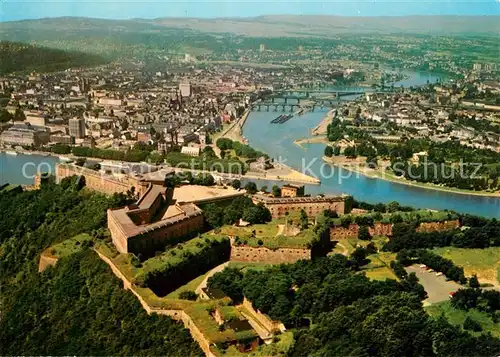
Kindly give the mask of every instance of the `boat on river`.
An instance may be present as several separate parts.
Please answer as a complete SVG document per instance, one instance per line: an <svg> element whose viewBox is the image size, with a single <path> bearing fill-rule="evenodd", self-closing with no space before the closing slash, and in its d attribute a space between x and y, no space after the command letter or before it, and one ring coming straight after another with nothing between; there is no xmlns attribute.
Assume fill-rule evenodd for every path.
<svg viewBox="0 0 500 357"><path fill-rule="evenodd" d="M292 118L294 116L291 114L282 114L271 121L271 124L282 124L286 122Z"/></svg>

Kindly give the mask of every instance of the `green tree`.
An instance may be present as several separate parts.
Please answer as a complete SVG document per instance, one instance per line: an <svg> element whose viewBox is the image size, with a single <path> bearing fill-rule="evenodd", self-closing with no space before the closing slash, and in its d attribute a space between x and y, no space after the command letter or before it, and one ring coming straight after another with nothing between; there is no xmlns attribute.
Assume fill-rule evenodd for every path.
<svg viewBox="0 0 500 357"><path fill-rule="evenodd" d="M341 148L339 146L335 146L333 151L333 155L335 156L339 156L341 152Z"/></svg>
<svg viewBox="0 0 500 357"><path fill-rule="evenodd" d="M396 201L392 201L387 204L386 203L386 208L387 212L391 213L398 212L396 211L400 210L400 204Z"/></svg>
<svg viewBox="0 0 500 357"><path fill-rule="evenodd" d="M234 268L225 268L222 272L218 272L208 279L207 286L214 289L219 289L221 290L236 303L242 302L243 298L243 291L242 282L243 276L242 272L238 269Z"/></svg>
<svg viewBox="0 0 500 357"><path fill-rule="evenodd" d="M300 212L300 225L302 230L306 230L308 228L309 224L308 216L304 209L303 208Z"/></svg>
<svg viewBox="0 0 500 357"><path fill-rule="evenodd" d="M12 120L13 120L13 115L5 109L0 109L0 123L6 123Z"/></svg>
<svg viewBox="0 0 500 357"><path fill-rule="evenodd" d="M362 247L357 247L351 254L351 259L352 259L360 266L365 265L366 263L366 250Z"/></svg>
<svg viewBox="0 0 500 357"><path fill-rule="evenodd" d="M480 283L479 282L476 274L474 274L469 280L469 286L472 288L478 288L480 287Z"/></svg>
<svg viewBox="0 0 500 357"><path fill-rule="evenodd" d="M216 146L221 150L231 150L233 147L233 142L231 139L225 138L218 138L216 142Z"/></svg>
<svg viewBox="0 0 500 357"><path fill-rule="evenodd" d="M334 153L334 152L333 148L329 145L327 146L326 147L324 151L324 155L328 157L332 157Z"/></svg>
<svg viewBox="0 0 500 357"><path fill-rule="evenodd" d="M478 332L482 331L482 327L481 326L477 321L473 319L469 316L467 316L464 321L463 323L463 327L465 330L469 330L474 332Z"/></svg>
<svg viewBox="0 0 500 357"><path fill-rule="evenodd" d="M197 300L198 296L194 291L188 290L187 291L183 291L179 294L179 298L181 299L195 301Z"/></svg>
<svg viewBox="0 0 500 357"><path fill-rule="evenodd" d="M368 226L363 225L359 227L358 234L358 239L368 241L372 239L372 237L369 231L369 230Z"/></svg>
<svg viewBox="0 0 500 357"><path fill-rule="evenodd" d="M13 118L14 121L23 121L27 118L26 117L23 110L22 109L18 107L15 112Z"/></svg>
<svg viewBox="0 0 500 357"><path fill-rule="evenodd" d="M242 215L242 219L252 224L260 224L265 223L271 221L272 217L270 211L266 207L261 204L249 206L245 208Z"/></svg>
<svg viewBox="0 0 500 357"><path fill-rule="evenodd" d="M275 185L273 185L272 190L272 195L275 197L280 197L281 195L281 188L279 186Z"/></svg>
<svg viewBox="0 0 500 357"><path fill-rule="evenodd" d="M241 188L241 184L240 180L235 179L235 180L232 181L231 186L235 189L237 190Z"/></svg>
<svg viewBox="0 0 500 357"><path fill-rule="evenodd" d="M357 157L356 147L353 146L349 146L344 149L344 155L349 158L353 158Z"/></svg>
<svg viewBox="0 0 500 357"><path fill-rule="evenodd" d="M244 187L248 194L253 194L257 193L257 185L253 182L249 181Z"/></svg>

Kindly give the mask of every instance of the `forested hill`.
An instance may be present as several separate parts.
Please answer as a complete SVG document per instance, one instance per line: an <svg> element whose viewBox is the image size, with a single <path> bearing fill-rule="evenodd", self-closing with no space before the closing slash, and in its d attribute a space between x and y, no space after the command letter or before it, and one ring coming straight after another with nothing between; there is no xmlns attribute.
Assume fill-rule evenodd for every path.
<svg viewBox="0 0 500 357"><path fill-rule="evenodd" d="M106 59L100 56L74 51L64 51L42 47L38 47L33 45L6 41L0 41L0 75L15 72L27 72L31 71L46 72L64 70L70 68L86 66L93 66L106 63Z"/></svg>
<svg viewBox="0 0 500 357"><path fill-rule="evenodd" d="M82 189L82 181L74 177L63 179L60 185L49 183L42 185L42 189L17 193L13 191L0 192L0 210L5 213L0 221L0 356L15 355L52 355L153 356L167 356L186 357L203 356L202 352L183 326L166 316L148 315L132 293L122 289L122 285L109 268L90 247L92 242L81 243L81 250L68 257L62 257L55 268L50 268L39 274L37 268L40 255L46 248L82 233L89 233L93 238L101 237L105 231L106 213L107 208L120 207L130 201L123 195L105 196Z"/></svg>

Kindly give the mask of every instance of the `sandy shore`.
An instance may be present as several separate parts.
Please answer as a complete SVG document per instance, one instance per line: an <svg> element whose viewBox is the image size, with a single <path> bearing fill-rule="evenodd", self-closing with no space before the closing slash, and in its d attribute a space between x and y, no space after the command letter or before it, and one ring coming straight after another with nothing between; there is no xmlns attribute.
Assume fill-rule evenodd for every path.
<svg viewBox="0 0 500 357"><path fill-rule="evenodd" d="M321 182L318 178L307 175L300 172L284 164L279 164L279 167L274 168L261 173L253 172L252 171L248 172L243 176L246 178L259 179L276 181L280 181L296 183L309 184L320 184Z"/></svg>
<svg viewBox="0 0 500 357"><path fill-rule="evenodd" d="M323 161L346 170L360 174L370 178L383 180L404 185L445 192L469 195L492 197L500 197L500 192L480 192L440 186L426 183L420 183L399 178L387 172L385 169L387 163L381 164L377 170L363 166L365 162L366 158L347 159L343 156L328 158L330 157L322 156Z"/></svg>
<svg viewBox="0 0 500 357"><path fill-rule="evenodd" d="M314 137L310 138L308 138L298 139L294 141L294 144L305 150L307 149L302 145L307 144L318 144L325 143L325 144L329 143L329 142L326 136L322 135Z"/></svg>
<svg viewBox="0 0 500 357"><path fill-rule="evenodd" d="M225 132L221 134L218 138L226 138L243 143L246 143L246 139L244 138L242 134L243 130L243 127L249 115L250 111L251 110L248 110L243 113L242 117L241 117L232 124L230 126Z"/></svg>
<svg viewBox="0 0 500 357"><path fill-rule="evenodd" d="M331 109L327 114L323 120L313 129L312 129L311 133L313 136L320 135L325 135L327 132L327 127L332 121L333 117L334 109Z"/></svg>

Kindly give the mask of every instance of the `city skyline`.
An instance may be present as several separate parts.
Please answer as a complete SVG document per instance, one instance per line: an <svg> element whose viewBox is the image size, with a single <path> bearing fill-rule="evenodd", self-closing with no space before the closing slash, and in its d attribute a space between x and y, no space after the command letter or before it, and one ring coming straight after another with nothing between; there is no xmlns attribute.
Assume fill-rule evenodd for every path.
<svg viewBox="0 0 500 357"><path fill-rule="evenodd" d="M177 17L202 18L245 17L252 17L268 15L323 15L346 16L395 16L428 15L500 15L500 2L496 0L470 0L465 2L447 1L442 0L421 2L409 1L352 1L336 1L307 3L299 1L295 2L275 1L270 2L258 1L163 1L154 1L144 2L130 1L122 2L114 1L98 2L94 1L80 2L72 0L46 1L4 0L0 5L0 21L13 21L27 19L37 19L49 17L62 17L66 16L117 19Z"/></svg>

